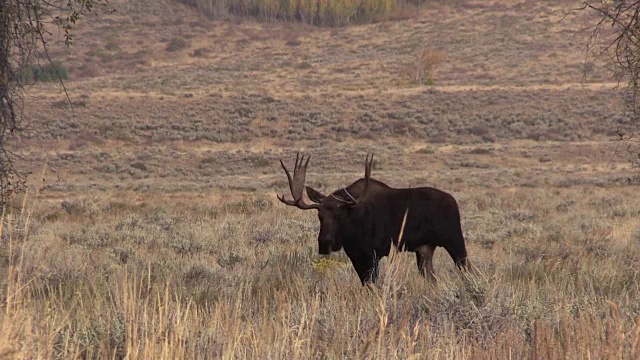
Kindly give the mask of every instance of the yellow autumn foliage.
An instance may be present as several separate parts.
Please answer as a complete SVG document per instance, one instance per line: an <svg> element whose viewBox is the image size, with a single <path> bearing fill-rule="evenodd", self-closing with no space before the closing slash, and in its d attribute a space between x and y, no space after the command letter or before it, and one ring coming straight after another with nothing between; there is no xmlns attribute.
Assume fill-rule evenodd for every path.
<svg viewBox="0 0 640 360"><path fill-rule="evenodd" d="M386 19L395 10L407 6L410 2L398 0L196 0L195 4L202 12L216 17L225 12L240 16L252 16L269 20L280 19L290 21L299 21L315 25L326 25L337 26L346 25L353 22L368 22Z"/></svg>

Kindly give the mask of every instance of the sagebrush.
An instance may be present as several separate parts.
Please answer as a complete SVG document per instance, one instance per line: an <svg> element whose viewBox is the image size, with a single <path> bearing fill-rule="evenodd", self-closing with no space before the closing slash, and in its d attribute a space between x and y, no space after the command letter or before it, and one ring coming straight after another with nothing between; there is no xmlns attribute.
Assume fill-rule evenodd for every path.
<svg viewBox="0 0 640 360"><path fill-rule="evenodd" d="M500 195L479 191L459 194L472 259L482 274L462 278L442 250L436 253L438 284L434 288L416 272L412 253L393 253L383 263L380 283L373 287L362 287L344 254L325 261L316 254L317 220L312 216L277 206L268 195L237 195L218 205L207 201L163 203L104 202L89 200L70 212L48 203L25 204L33 209L5 215L0 255L3 259L0 272L5 280L1 288L0 353L17 358L52 357L75 358L248 358L404 358L421 357L451 359L539 358L554 359L609 358L636 359L640 342L639 273L640 245L636 238L640 205L634 202L608 202L612 192L623 198L633 190L619 187L600 190L573 189L530 189ZM570 199L572 212L564 210Z"/></svg>

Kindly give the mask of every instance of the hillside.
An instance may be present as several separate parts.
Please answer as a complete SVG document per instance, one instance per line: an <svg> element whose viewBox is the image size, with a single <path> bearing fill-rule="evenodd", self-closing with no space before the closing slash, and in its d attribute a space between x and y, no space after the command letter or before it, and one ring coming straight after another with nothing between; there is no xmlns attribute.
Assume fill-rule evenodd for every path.
<svg viewBox="0 0 640 360"><path fill-rule="evenodd" d="M71 113L58 85L36 84L29 93L35 96L26 114L33 120L32 131L22 139L25 151L37 155L32 167L37 173L46 161L61 177L53 189L70 190L107 189L116 178L125 189L138 189L143 178L143 189L168 191L166 181L206 184L212 182L222 186L260 188L273 181L244 179L252 184L238 184L238 176L252 173L269 174L279 172L276 160L282 150L309 147L327 160L339 156L356 157L373 145L390 170L407 166L393 161L399 154L454 170L467 150L456 147L441 153L437 148L448 145L501 144L496 151L513 160L523 156L549 157L536 149L553 140L564 153L553 154L553 160L578 161L564 155L587 143L610 162L613 148L605 144L631 125L623 112L618 93L603 64L592 64L584 85L585 37L576 31L584 22L583 14L562 17L576 4L571 1L520 2L516 1L433 3L403 20L357 26L333 28L281 22L259 22L235 17L225 20L210 20L188 5L166 0L157 2L113 2L117 12L83 22L77 32L78 43L72 50L54 47L51 54L69 68L71 80L66 83L74 107ZM418 56L425 48L440 57L432 86L420 85L410 78ZM424 146L437 155L412 154ZM562 163L561 172L571 171ZM557 166L547 162L536 166Z"/></svg>

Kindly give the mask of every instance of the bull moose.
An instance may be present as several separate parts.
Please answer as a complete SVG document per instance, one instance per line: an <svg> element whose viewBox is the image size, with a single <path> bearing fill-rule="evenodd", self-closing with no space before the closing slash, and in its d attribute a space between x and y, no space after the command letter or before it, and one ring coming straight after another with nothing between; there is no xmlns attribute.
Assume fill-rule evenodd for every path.
<svg viewBox="0 0 640 360"><path fill-rule="evenodd" d="M311 156L301 156L297 153L293 177L281 159L280 162L287 176L293 200L285 199L284 195L277 197L283 203L304 210L317 209L321 227L318 236L319 254L328 254L343 248L353 265L363 285L369 282L375 282L378 275L378 261L389 254L392 242L401 251L412 251L416 253L417 266L421 274L435 281L432 259L436 246L444 247L460 270L467 269L467 254L460 222L460 216L457 203L453 196L445 192L431 187L411 188L393 188L370 177L374 157L367 154L364 177L347 186L334 192L327 196L305 185L306 171ZM314 203L308 203L302 198L305 187L308 198ZM401 227L403 232L399 240Z"/></svg>

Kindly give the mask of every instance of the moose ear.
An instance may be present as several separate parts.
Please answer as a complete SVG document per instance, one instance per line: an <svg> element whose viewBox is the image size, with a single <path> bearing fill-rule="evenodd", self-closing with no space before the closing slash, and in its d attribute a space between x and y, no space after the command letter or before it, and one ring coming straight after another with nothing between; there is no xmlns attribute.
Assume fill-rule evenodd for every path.
<svg viewBox="0 0 640 360"><path fill-rule="evenodd" d="M319 192L308 186L306 186L306 192L310 200L316 203L321 203L326 197L326 196Z"/></svg>

